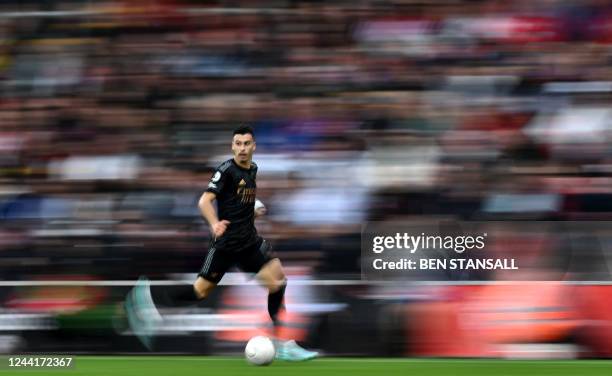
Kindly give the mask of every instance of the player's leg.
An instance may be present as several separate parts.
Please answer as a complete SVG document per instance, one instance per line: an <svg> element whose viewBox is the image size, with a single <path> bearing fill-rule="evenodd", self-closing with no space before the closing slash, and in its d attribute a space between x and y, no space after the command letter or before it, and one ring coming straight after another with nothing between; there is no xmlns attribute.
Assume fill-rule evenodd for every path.
<svg viewBox="0 0 612 376"><path fill-rule="evenodd" d="M195 305L199 301L208 296L231 265L232 261L225 252L218 251L213 245L209 251L197 279L194 283L174 286L157 286L151 287L147 278L141 277L134 288L128 293L124 305L129 324L135 334L147 348L151 349L153 336L163 320L157 309L157 305L169 307L181 307Z"/></svg>
<svg viewBox="0 0 612 376"><path fill-rule="evenodd" d="M240 268L245 271L255 273L258 280L262 285L268 289L268 311L275 327L275 332L279 322L279 313L284 307L284 296L287 284L287 280L283 271L281 263L279 259L273 256L271 248L266 240L261 239L256 246L241 252L239 263ZM294 340L284 342L276 341L276 358L284 360L297 361L314 359L319 353L306 350L299 346Z"/></svg>
<svg viewBox="0 0 612 376"><path fill-rule="evenodd" d="M186 284L175 286L161 286L153 288L152 293L153 300L160 305L168 307L182 307L195 305L201 300L205 299L214 289L222 278L231 265L233 261L229 254L213 246L209 250L197 278L193 284Z"/></svg>
<svg viewBox="0 0 612 376"><path fill-rule="evenodd" d="M231 255L213 245L209 250L197 278L193 284L185 284L173 286L157 286L152 289L152 297L155 303L167 307L178 307L191 306L206 298L214 289L222 278L233 262Z"/></svg>
<svg viewBox="0 0 612 376"><path fill-rule="evenodd" d="M283 308L284 296L287 281L281 266L279 259L273 256L271 247L266 240L259 238L258 242L252 246L241 251L238 256L238 265L242 271L256 274L259 283L268 289L268 311L273 323L277 323L279 311Z"/></svg>
<svg viewBox="0 0 612 376"><path fill-rule="evenodd" d="M259 282L268 289L268 311L271 319L276 326L278 323L278 316L281 309L284 309L284 297L287 281L280 262L279 258L273 258L263 265L256 275Z"/></svg>
<svg viewBox="0 0 612 376"><path fill-rule="evenodd" d="M162 318L157 309L152 298L149 280L145 277L141 277L127 295L124 303L124 307L127 319L133 334L137 336L143 344L150 350L152 347L153 336L161 322Z"/></svg>
<svg viewBox="0 0 612 376"><path fill-rule="evenodd" d="M193 290L198 300L202 300L209 296L214 289L217 285L217 283L209 280L199 275L193 285Z"/></svg>
<svg viewBox="0 0 612 376"><path fill-rule="evenodd" d="M284 308L284 296L287 284L287 280L283 271L281 262L278 258L274 258L266 263L256 275L261 284L268 288L268 310L271 318L276 328L279 324L278 317L279 311ZM281 360L296 361L310 360L318 356L317 352L307 350L298 345L294 340L284 341L276 341L276 358Z"/></svg>
<svg viewBox="0 0 612 376"><path fill-rule="evenodd" d="M159 306L170 307L187 307L195 305L200 301L204 299L213 291L217 284L217 283L206 279L199 275L193 284L184 284L172 286L152 286L151 293L154 303Z"/></svg>
<svg viewBox="0 0 612 376"><path fill-rule="evenodd" d="M155 301L162 305L170 307L179 307L195 305L201 300L205 299L212 292L231 265L232 261L225 252L212 247L209 251L195 282L191 285L168 286L160 289L155 289L153 294Z"/></svg>

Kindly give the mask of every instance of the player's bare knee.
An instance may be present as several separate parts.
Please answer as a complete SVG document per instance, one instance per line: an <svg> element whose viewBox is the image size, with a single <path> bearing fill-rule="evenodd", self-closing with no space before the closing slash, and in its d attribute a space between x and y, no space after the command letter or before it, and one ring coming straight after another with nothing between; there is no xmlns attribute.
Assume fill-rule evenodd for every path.
<svg viewBox="0 0 612 376"><path fill-rule="evenodd" d="M270 274L274 276L274 278L278 280L282 280L286 279L280 260L277 258L273 258L266 266L267 270L269 270Z"/></svg>
<svg viewBox="0 0 612 376"><path fill-rule="evenodd" d="M283 268L279 268L277 272L276 279L283 282L286 286L287 281L286 277L282 269Z"/></svg>
<svg viewBox="0 0 612 376"><path fill-rule="evenodd" d="M199 277L193 285L195 296L200 300L201 300L207 297L214 288L215 286L214 284Z"/></svg>
<svg viewBox="0 0 612 376"><path fill-rule="evenodd" d="M286 278L281 278L283 279L277 279L273 280L269 287L268 286L269 292L270 293L274 293L280 290L286 286L287 285L287 281Z"/></svg>
<svg viewBox="0 0 612 376"><path fill-rule="evenodd" d="M196 285L194 285L194 291L196 296L200 301L208 296L208 289L200 287L199 287Z"/></svg>

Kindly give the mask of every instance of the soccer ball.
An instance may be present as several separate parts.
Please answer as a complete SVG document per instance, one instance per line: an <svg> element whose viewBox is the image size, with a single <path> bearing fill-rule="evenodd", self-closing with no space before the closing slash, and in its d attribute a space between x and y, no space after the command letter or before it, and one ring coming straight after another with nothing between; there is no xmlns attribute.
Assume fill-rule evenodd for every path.
<svg viewBox="0 0 612 376"><path fill-rule="evenodd" d="M268 337L262 336L257 336L250 339L245 348L245 356L248 362L254 365L258 365L258 366L270 364L274 359L275 355L275 348L273 342Z"/></svg>

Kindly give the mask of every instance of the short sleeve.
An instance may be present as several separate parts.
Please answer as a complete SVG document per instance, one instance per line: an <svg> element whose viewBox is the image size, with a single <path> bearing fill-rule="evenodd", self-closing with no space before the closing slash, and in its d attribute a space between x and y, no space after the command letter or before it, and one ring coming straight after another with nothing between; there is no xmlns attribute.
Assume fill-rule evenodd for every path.
<svg viewBox="0 0 612 376"><path fill-rule="evenodd" d="M214 193L218 196L222 191L226 182L228 173L227 171L222 172L220 169L217 169L211 178L208 184L206 191Z"/></svg>

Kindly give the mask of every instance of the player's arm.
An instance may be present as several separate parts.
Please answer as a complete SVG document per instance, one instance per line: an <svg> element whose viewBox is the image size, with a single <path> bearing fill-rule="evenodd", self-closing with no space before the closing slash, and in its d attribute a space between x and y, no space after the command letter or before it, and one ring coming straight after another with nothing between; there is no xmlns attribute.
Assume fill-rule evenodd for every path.
<svg viewBox="0 0 612 376"><path fill-rule="evenodd" d="M206 190L199 200L198 206L202 215L208 222L211 228L211 232L216 239L222 236L226 230L230 222L226 220L219 220L216 210L213 203L219 194L223 191L227 178L227 172L223 169L217 169L211 178Z"/></svg>
<svg viewBox="0 0 612 376"><path fill-rule="evenodd" d="M214 192L206 191L201 197L199 201L198 206L202 215L208 222L211 228L211 232L214 234L215 238L222 236L230 222L226 220L219 220L213 203L216 198L216 194Z"/></svg>

